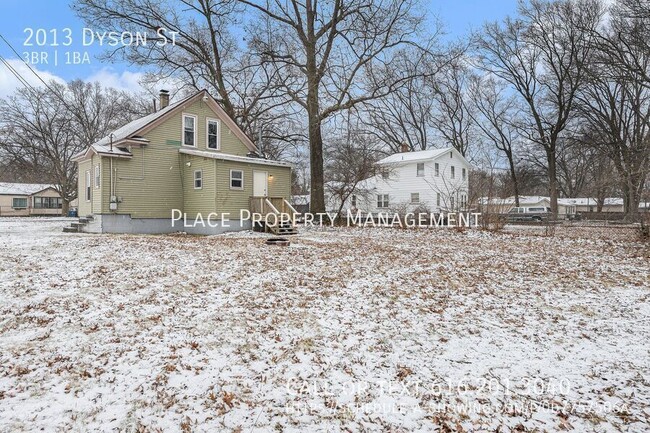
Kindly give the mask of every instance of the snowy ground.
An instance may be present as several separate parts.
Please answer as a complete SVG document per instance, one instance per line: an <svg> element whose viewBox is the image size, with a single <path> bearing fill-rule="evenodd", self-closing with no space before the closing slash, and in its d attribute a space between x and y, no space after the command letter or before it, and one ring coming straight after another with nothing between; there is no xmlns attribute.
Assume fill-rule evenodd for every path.
<svg viewBox="0 0 650 433"><path fill-rule="evenodd" d="M650 250L635 241L629 229L586 230L571 234L560 228L552 238L512 227L503 235L478 231L373 229L302 230L289 247L266 247L260 234L245 233L211 237L63 234L64 219L0 219L0 431L296 431L648 431L650 427Z"/></svg>

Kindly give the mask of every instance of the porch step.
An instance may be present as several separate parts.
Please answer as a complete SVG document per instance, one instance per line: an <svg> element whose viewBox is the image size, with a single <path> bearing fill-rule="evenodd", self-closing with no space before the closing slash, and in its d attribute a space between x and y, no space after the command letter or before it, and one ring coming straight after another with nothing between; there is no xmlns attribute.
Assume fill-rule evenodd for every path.
<svg viewBox="0 0 650 433"><path fill-rule="evenodd" d="M92 220L95 219L91 216L87 216L85 217L79 217L78 220L79 221L71 222L69 227L65 227L63 228L63 232L68 233L78 233L83 232L82 228L86 225Z"/></svg>
<svg viewBox="0 0 650 433"><path fill-rule="evenodd" d="M297 227L294 226L290 224L285 223L277 226L270 227L271 230L274 234L279 235L293 235L298 234Z"/></svg>

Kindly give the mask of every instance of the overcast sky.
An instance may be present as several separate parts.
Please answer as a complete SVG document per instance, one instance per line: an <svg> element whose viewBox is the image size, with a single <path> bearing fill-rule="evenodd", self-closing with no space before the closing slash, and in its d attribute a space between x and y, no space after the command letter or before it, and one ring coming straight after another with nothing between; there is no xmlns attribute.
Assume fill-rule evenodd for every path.
<svg viewBox="0 0 650 433"><path fill-rule="evenodd" d="M0 32L22 56L27 50L40 61L31 65L45 79L55 79L68 80L79 78L86 80L99 81L105 85L128 90L137 90L142 71L140 67L126 64L107 64L98 60L94 57L104 50L95 38L91 45L84 47L83 29L85 24L73 14L71 9L62 2L47 0L2 0L2 9L0 13ZM460 37L472 29L478 29L484 21L498 19L515 11L517 0L429 0L430 12L440 18L445 24L448 39ZM4 42L0 40L0 54L32 84L37 85L39 81L28 68ZM0 97L8 95L20 84L2 63L0 66ZM88 53L90 64L66 64L66 52ZM67 27L71 30L72 45L66 47L62 46L56 47L49 46L53 39L55 30L60 45L65 41ZM46 47L38 47L36 39L38 29L42 29L38 36L43 37L43 30L47 33ZM32 46L25 45L30 33L29 28L33 29ZM47 53L46 62L41 63L41 52ZM90 42L90 37L86 33L86 42Z"/></svg>

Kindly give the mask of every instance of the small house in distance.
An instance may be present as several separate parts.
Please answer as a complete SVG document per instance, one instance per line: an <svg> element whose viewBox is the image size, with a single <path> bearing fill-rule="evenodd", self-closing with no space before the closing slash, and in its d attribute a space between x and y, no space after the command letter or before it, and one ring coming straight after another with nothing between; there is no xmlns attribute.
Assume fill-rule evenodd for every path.
<svg viewBox="0 0 650 433"><path fill-rule="evenodd" d="M63 201L59 193L53 185L48 184L6 183L0 183L0 216L34 216L38 215L49 216L62 215L62 209Z"/></svg>
<svg viewBox="0 0 650 433"><path fill-rule="evenodd" d="M75 156L78 168L79 223L72 226L73 230L103 233L168 233L182 231L198 234L213 234L250 228L252 220L240 218L243 212L276 213L290 207L289 201L291 190L291 164L260 157L254 144L205 89L170 104L168 91L160 92L160 109L156 112L130 122ZM182 221L172 221L174 213L183 215ZM200 216L204 224L193 224ZM189 228L184 221L192 223Z"/></svg>

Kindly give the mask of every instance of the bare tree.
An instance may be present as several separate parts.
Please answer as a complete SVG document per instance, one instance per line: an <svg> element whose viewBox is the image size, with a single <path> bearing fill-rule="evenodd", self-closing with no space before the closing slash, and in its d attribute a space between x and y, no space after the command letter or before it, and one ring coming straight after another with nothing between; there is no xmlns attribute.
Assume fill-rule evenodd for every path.
<svg viewBox="0 0 650 433"><path fill-rule="evenodd" d="M365 195L366 191L361 191L360 186L364 180L368 179L375 175L378 169L375 163L379 159L376 142L372 137L353 127L348 130L345 134L332 141L327 150L327 171L328 175L326 185L328 195L338 206L337 213L339 220L346 202L354 195Z"/></svg>
<svg viewBox="0 0 650 433"><path fill-rule="evenodd" d="M264 62L255 53L247 52L245 46L238 39L232 28L242 25L244 7L236 0L81 0L72 6L77 14L90 23L95 30L142 32L147 32L148 43L109 48L104 58L110 61L127 60L139 65L152 66L156 68L145 81L156 83L162 79L168 79L179 86L176 92L192 91L207 88L225 111L259 147L266 147L267 154L282 154L286 144L292 145L299 142L299 128L292 130L288 127L297 125L288 120L296 111L285 107L289 99L277 91L278 71Z"/></svg>
<svg viewBox="0 0 650 433"><path fill-rule="evenodd" d="M3 158L31 170L33 180L55 183L63 199L63 211L67 212L69 202L77 196L77 168L71 157L86 147L133 118L144 114L134 108L142 106L133 95L111 89L102 89L98 83L85 83L74 81L66 85L51 81L47 87L39 88L30 87L21 89L5 100L0 100L3 116L0 120L0 148Z"/></svg>
<svg viewBox="0 0 650 433"><path fill-rule="evenodd" d="M517 176L515 153L515 148L520 142L522 138L518 127L520 110L513 95L508 95L506 85L490 77L474 77L470 87L470 91L475 109L473 120L484 136L506 159L508 163L508 168L515 200L515 206L519 207L519 197L520 193Z"/></svg>
<svg viewBox="0 0 650 433"><path fill-rule="evenodd" d="M464 156L468 156L468 151L475 138L475 124L473 118L474 107L470 102L468 93L471 74L464 57L460 56L445 66L439 74L428 79L429 84L432 90L433 103L432 118L432 126L447 144L452 146Z"/></svg>
<svg viewBox="0 0 650 433"><path fill-rule="evenodd" d="M424 14L417 9L416 0L387 0L379 2L369 2L362 0L335 0L328 2L290 0L286 1L272 0L261 1L239 0L251 11L257 11L262 19L253 24L251 31L254 36L250 44L258 56L274 66L275 82L297 104L307 113L310 153L311 205L313 213L325 211L324 192L323 144L322 126L324 121L336 113L354 108L359 104L389 93L404 79L387 81L382 66L389 63L394 54L400 49L413 44L423 29ZM373 89L363 87L370 75Z"/></svg>
<svg viewBox="0 0 650 433"><path fill-rule="evenodd" d="M521 3L519 9L520 18L515 19L507 18L502 24L494 23L486 25L478 40L479 55L483 69L508 83L521 100L525 115L522 131L528 140L543 149L545 155L552 212L557 215L558 184L557 173L557 145L575 110L576 94L584 83L586 69L593 51L593 32L601 20L603 8L597 0L567 0L550 2L539 0L531 0L531 3Z"/></svg>
<svg viewBox="0 0 650 433"><path fill-rule="evenodd" d="M413 61L414 56L408 55L412 50L405 50L398 59L389 65L389 72L396 75L397 81L405 69L410 71L412 78L405 81L394 91L383 97L368 101L364 104L361 119L365 126L368 133L387 146L386 153L390 154L402 152L405 143L410 151L425 150L432 146L431 137L433 135L432 114L434 107L434 101L431 88L428 84L426 78L434 66L429 63L422 65ZM419 68L426 69L419 72Z"/></svg>

